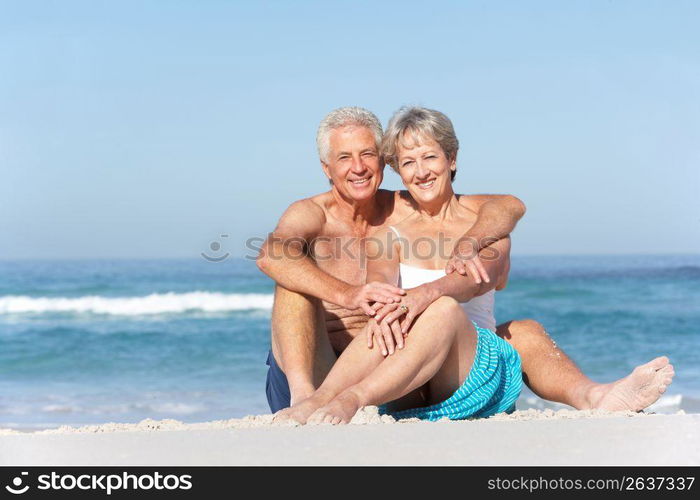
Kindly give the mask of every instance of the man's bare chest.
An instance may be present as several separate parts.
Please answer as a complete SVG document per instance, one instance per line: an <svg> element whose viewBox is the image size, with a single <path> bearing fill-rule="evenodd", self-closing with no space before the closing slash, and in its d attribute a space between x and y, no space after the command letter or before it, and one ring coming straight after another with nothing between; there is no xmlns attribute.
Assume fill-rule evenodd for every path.
<svg viewBox="0 0 700 500"><path fill-rule="evenodd" d="M386 224L377 226L368 226L364 232L352 232L341 226L335 225L327 228L311 242L310 247L312 256L320 268L337 278L354 285L364 284L366 275L367 259L367 247L371 240L380 238L386 232Z"/></svg>

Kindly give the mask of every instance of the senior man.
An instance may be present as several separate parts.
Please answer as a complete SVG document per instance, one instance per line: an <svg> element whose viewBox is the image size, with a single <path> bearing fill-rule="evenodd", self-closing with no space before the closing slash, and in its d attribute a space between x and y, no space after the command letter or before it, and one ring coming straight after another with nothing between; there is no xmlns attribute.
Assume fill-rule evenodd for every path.
<svg viewBox="0 0 700 500"><path fill-rule="evenodd" d="M365 241L410 215L413 209L406 193L379 189L383 176L384 162L379 153L382 136L381 124L374 114L362 108L348 107L334 110L324 118L318 129L317 144L322 168L331 185L330 191L293 203L284 213L274 231L264 244L257 261L259 268L277 282L272 317L272 335L266 391L271 410L275 412L301 401L311 395L327 375L338 355L364 327L379 305L399 301L408 292L387 284L365 282ZM649 384L668 363L668 358L659 358L639 368L627 377L611 384L597 384L588 379L549 337L541 325L534 320L510 321L499 326L496 333L511 343L521 356L525 383L540 397L580 408L596 408L641 410L659 398L659 384ZM458 199L463 206L477 213L477 220L458 242L446 269L449 279L458 281L461 289L476 297L494 288L488 276L508 271L496 267L506 265L509 260L488 258L489 245L509 235L526 210L521 201L510 195L461 195Z"/></svg>

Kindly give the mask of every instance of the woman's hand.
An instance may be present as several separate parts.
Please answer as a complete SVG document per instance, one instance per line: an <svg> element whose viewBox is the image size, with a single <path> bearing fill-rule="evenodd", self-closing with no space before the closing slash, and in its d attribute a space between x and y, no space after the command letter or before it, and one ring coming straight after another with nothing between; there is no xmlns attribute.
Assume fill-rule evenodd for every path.
<svg viewBox="0 0 700 500"><path fill-rule="evenodd" d="M346 289L343 294L343 304L338 304L350 309L356 309L361 308L367 315L372 316L375 314L375 310L370 305L375 302L384 304L395 303L400 301L402 297L406 292L402 289L386 283L376 282L372 282L359 286L351 286Z"/></svg>
<svg viewBox="0 0 700 500"><path fill-rule="evenodd" d="M396 348L402 349L404 346L404 340L405 336L401 331L399 321L395 320L390 323L385 321L377 322L375 318L370 318L366 327L366 334L368 345L370 349L376 344L384 356L386 356L394 353Z"/></svg>
<svg viewBox="0 0 700 500"><path fill-rule="evenodd" d="M401 338L407 334L415 318L419 315L440 296L433 287L428 283L406 291L406 295L402 298L400 303L394 303L388 304L378 310L373 319L380 325L386 322L389 326L403 316L403 318L400 322L400 328Z"/></svg>
<svg viewBox="0 0 700 500"><path fill-rule="evenodd" d="M448 274L455 272L465 276L471 276L478 285L483 281L487 283L490 282L490 278L483 264L480 259L478 251L476 247L476 242L466 239L456 245L452 255L445 268L445 273Z"/></svg>

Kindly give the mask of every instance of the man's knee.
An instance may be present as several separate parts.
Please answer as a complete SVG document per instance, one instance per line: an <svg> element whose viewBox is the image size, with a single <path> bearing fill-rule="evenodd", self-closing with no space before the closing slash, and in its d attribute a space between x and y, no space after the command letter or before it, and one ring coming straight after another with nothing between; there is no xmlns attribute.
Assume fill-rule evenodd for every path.
<svg viewBox="0 0 700 500"><path fill-rule="evenodd" d="M287 289L276 284L275 288L273 309L273 313L282 314L294 313L296 315L314 314L318 301L313 298Z"/></svg>
<svg viewBox="0 0 700 500"><path fill-rule="evenodd" d="M278 285L275 289L274 301L272 311L272 325L273 335L280 330L289 330L296 331L311 328L313 329L319 314L320 304L318 300L286 289Z"/></svg>
<svg viewBox="0 0 700 500"><path fill-rule="evenodd" d="M524 319L522 320L515 320L502 324L497 327L497 334L512 344L520 344L536 340L540 340L544 337L548 337L547 333L542 324L535 320L531 319Z"/></svg>

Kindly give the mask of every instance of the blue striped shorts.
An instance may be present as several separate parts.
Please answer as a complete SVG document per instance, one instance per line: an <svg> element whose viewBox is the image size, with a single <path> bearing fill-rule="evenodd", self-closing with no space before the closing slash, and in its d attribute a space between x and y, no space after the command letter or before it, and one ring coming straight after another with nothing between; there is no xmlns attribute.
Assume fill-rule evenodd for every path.
<svg viewBox="0 0 700 500"><path fill-rule="evenodd" d="M515 409L515 403L519 396L522 388L522 371L520 357L513 347L490 330L479 327L474 323L477 333L477 345L473 365L464 383L446 400L430 406L410 409L394 412L388 411L385 406L380 407L380 413L388 414L397 419L416 418L433 421L446 417L452 420L460 420L470 418L482 418L503 412L512 413Z"/></svg>

